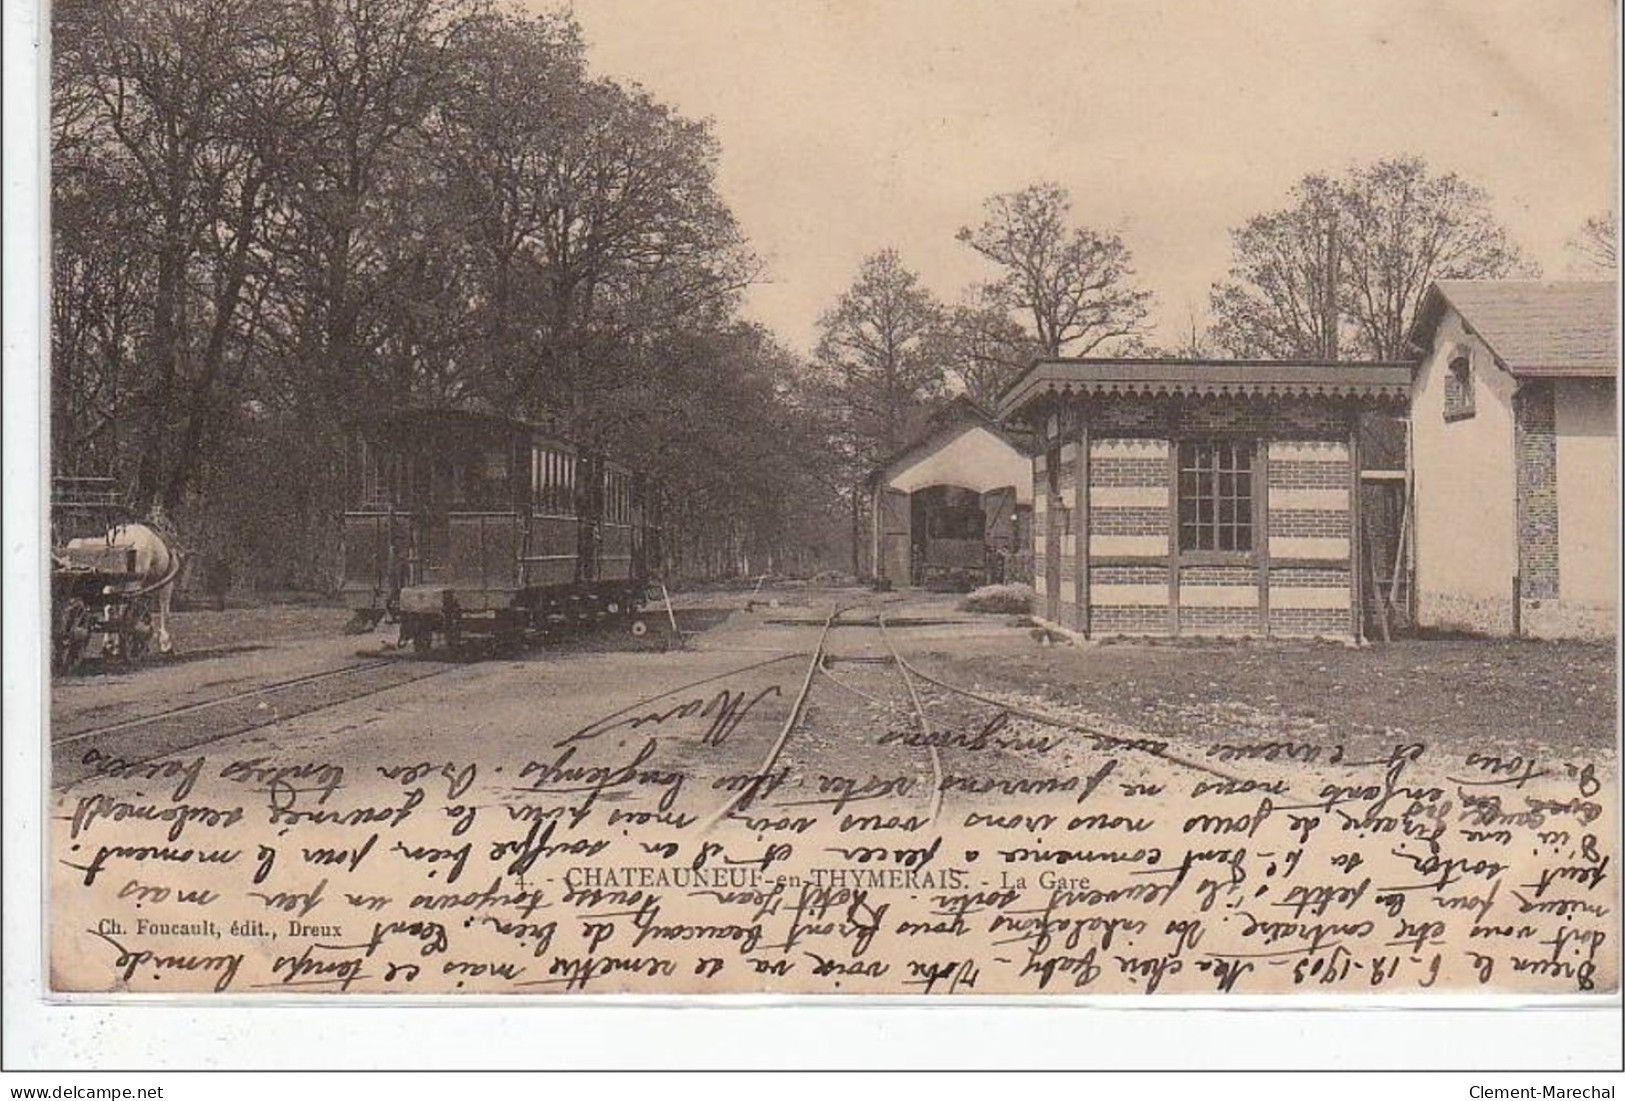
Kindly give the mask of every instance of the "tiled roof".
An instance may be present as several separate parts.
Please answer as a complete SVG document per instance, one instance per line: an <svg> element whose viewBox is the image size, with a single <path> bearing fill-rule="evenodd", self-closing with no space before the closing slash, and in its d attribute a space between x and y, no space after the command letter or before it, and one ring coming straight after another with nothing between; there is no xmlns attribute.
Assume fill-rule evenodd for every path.
<svg viewBox="0 0 1625 1101"><path fill-rule="evenodd" d="M1511 373L1519 376L1560 375L1617 375L1619 359L1617 331L1618 288L1615 282L1560 282L1441 280L1433 285L1420 311L1412 339L1430 337L1442 301L1454 308Z"/></svg>

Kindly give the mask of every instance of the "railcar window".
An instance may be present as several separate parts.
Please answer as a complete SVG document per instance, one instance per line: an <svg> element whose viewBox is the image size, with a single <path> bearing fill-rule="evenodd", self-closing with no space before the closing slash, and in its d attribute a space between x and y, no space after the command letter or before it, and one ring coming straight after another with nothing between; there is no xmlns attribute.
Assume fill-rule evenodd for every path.
<svg viewBox="0 0 1625 1101"><path fill-rule="evenodd" d="M607 468L604 475L604 520L609 523L620 524L630 523L632 511L631 504L631 479L627 473Z"/></svg>
<svg viewBox="0 0 1625 1101"><path fill-rule="evenodd" d="M572 455L545 448L533 449L533 507L543 515L570 516L575 515L576 458Z"/></svg>
<svg viewBox="0 0 1625 1101"><path fill-rule="evenodd" d="M374 447L362 440L359 447L358 467L361 482L358 499L358 504L364 507L370 506L377 507L386 503L385 474L385 457Z"/></svg>
<svg viewBox="0 0 1625 1101"><path fill-rule="evenodd" d="M483 449L471 457L467 468L464 495L466 503L476 508L503 508L510 504L508 492L509 471L505 449L494 446Z"/></svg>

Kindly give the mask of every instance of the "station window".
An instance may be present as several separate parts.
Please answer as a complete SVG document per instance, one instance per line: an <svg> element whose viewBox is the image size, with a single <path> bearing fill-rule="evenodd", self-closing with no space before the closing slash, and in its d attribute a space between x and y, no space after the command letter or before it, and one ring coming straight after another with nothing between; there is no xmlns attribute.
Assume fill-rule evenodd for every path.
<svg viewBox="0 0 1625 1101"><path fill-rule="evenodd" d="M567 453L545 448L534 448L532 454L533 509L544 515L573 516L575 512L576 457Z"/></svg>
<svg viewBox="0 0 1625 1101"><path fill-rule="evenodd" d="M1255 446L1251 441L1186 440L1179 444L1179 546L1182 551L1252 552L1253 546L1253 466Z"/></svg>
<svg viewBox="0 0 1625 1101"><path fill-rule="evenodd" d="M1465 352L1461 352L1450 359L1445 379L1444 406L1444 418L1448 421L1470 418L1475 415L1471 356Z"/></svg>

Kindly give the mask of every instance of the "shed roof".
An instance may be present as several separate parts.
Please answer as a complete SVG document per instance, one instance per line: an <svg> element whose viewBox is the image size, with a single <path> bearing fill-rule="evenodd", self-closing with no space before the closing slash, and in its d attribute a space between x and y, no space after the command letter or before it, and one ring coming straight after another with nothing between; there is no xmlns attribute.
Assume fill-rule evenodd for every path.
<svg viewBox="0 0 1625 1101"><path fill-rule="evenodd" d="M1410 393L1411 363L1363 363L1321 360L1262 361L1252 360L1148 358L1144 359L1062 359L1038 361L1002 394L1000 412L1006 418L1045 394L1156 396L1178 394L1256 397L1335 396L1402 398Z"/></svg>
<svg viewBox="0 0 1625 1101"><path fill-rule="evenodd" d="M1032 435L1016 426L1001 423L980 403L966 395L961 394L929 411L922 417L923 425L903 447L882 461L870 474L869 481L874 484L889 477L955 439L971 428L985 429L1024 457L1032 454Z"/></svg>
<svg viewBox="0 0 1625 1101"><path fill-rule="evenodd" d="M1446 305L1456 310L1468 328L1487 345L1501 367L1517 377L1588 376L1617 376L1619 352L1617 332L1618 287L1614 281L1569 281L1565 282L1444 280L1436 281L1425 296L1408 339L1419 347L1428 347Z"/></svg>

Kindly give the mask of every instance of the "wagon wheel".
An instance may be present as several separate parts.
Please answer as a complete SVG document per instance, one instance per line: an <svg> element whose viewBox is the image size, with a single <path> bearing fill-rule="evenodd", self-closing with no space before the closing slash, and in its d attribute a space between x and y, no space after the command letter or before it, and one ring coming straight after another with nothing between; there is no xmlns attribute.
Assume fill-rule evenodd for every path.
<svg viewBox="0 0 1625 1101"><path fill-rule="evenodd" d="M120 622L119 630L122 658L131 663L141 660L147 652L152 634L152 612L149 603L144 599L137 598L126 608Z"/></svg>
<svg viewBox="0 0 1625 1101"><path fill-rule="evenodd" d="M426 654L432 645L432 630L419 616L406 615L401 618L400 631L397 647L402 649L409 643L416 654Z"/></svg>
<svg viewBox="0 0 1625 1101"><path fill-rule="evenodd" d="M495 648L498 652L511 654L524 650L527 640L527 626L531 620L529 615L524 609L515 609L500 616L493 639Z"/></svg>
<svg viewBox="0 0 1625 1101"><path fill-rule="evenodd" d="M464 644L461 627L460 618L455 615L447 615L444 625L443 631L447 648L450 654L454 657L462 655Z"/></svg>
<svg viewBox="0 0 1625 1101"><path fill-rule="evenodd" d="M58 613L52 656L53 673L61 675L73 672L81 662L91 633L88 624L88 611L82 600L75 598L66 603Z"/></svg>

